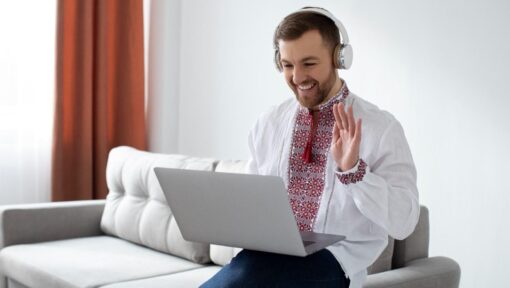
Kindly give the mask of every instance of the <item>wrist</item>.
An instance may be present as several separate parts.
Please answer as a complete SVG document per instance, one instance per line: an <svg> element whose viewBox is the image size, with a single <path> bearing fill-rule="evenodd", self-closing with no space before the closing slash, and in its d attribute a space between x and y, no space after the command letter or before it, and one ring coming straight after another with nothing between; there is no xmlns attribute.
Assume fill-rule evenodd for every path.
<svg viewBox="0 0 510 288"><path fill-rule="evenodd" d="M356 160L355 161L351 161L351 163L341 165L337 165L337 170L340 172L347 172L354 169L355 168L359 165L360 158L356 158Z"/></svg>
<svg viewBox="0 0 510 288"><path fill-rule="evenodd" d="M349 170L347 171L337 171L336 173L339 180L339 181L345 185L362 181L365 175L367 170L367 166L366 162L363 161L363 159L359 159L355 166Z"/></svg>

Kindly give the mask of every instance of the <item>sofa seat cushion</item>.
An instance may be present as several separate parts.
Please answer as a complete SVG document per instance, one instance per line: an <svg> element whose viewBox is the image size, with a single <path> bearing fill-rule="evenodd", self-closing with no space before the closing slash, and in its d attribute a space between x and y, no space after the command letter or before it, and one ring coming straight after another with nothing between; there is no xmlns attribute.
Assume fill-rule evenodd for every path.
<svg viewBox="0 0 510 288"><path fill-rule="evenodd" d="M138 288L142 287L159 288L181 288L198 287L218 272L222 268L219 266L208 266L206 267L190 270L184 272L138 280L124 282L103 286L100 288Z"/></svg>
<svg viewBox="0 0 510 288"><path fill-rule="evenodd" d="M146 248L118 238L107 236L97 236L31 244L25 244L6 247L0 251L0 268L6 276L24 285L31 287L51 287L55 288L68 287L96 287L113 283L157 276L190 270L202 267L202 265L177 257Z"/></svg>

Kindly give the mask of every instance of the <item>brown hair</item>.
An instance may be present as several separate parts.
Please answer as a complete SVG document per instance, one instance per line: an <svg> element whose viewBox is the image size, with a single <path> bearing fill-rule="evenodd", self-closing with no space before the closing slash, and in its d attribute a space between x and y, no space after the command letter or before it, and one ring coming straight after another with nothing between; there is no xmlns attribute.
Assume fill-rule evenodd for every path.
<svg viewBox="0 0 510 288"><path fill-rule="evenodd" d="M294 40L302 36L306 32L310 30L318 30L325 44L334 49L340 42L340 37L338 28L332 19L321 14L306 11L302 12L298 11L285 17L276 29L274 34L273 43L275 50L279 49L278 40Z"/></svg>

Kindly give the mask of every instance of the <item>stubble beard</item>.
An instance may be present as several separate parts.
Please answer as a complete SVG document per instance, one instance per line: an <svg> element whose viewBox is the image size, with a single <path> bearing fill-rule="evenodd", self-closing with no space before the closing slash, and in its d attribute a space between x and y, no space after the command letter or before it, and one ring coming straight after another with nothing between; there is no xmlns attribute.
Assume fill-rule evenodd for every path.
<svg viewBox="0 0 510 288"><path fill-rule="evenodd" d="M315 89L318 85L318 90L316 94L311 97L303 97L299 95L299 91L296 84L295 86L294 82L291 87L294 93L297 100L303 107L311 109L318 108L316 107L325 102L329 94L335 83L336 79L336 74L334 68L329 75L328 79L325 83L321 85L317 80L313 79L307 80L306 83L315 83L317 86L311 89Z"/></svg>

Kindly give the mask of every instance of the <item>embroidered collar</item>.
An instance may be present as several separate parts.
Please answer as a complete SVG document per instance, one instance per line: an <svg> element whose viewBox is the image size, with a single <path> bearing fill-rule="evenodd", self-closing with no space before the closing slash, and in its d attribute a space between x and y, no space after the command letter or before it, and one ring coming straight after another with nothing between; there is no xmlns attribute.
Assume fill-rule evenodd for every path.
<svg viewBox="0 0 510 288"><path fill-rule="evenodd" d="M313 155L312 150L313 143L315 132L319 123L315 123L313 120L313 110L300 106L299 113L307 113L308 115L310 126L310 131L306 145L302 155L302 159L303 159L305 163L311 163ZM319 108L316 112L318 118L320 118L319 115L332 111L333 104L340 102L344 102L346 97L349 95L349 91L345 81L342 80L343 84L338 93L333 97L323 104L319 105ZM319 122L319 120L316 121Z"/></svg>

